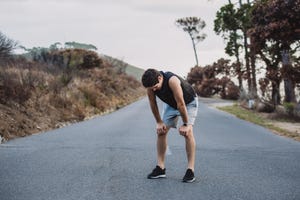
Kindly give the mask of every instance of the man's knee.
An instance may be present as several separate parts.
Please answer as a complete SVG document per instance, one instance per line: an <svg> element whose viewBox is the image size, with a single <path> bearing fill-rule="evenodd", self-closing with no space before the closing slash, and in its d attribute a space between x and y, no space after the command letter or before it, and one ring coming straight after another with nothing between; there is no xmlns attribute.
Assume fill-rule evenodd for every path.
<svg viewBox="0 0 300 200"><path fill-rule="evenodd" d="M188 132L184 137L188 140L194 140L193 130L192 132L192 130Z"/></svg>
<svg viewBox="0 0 300 200"><path fill-rule="evenodd" d="M163 131L165 132L157 133L157 137L159 138L163 138L167 136L168 131Z"/></svg>

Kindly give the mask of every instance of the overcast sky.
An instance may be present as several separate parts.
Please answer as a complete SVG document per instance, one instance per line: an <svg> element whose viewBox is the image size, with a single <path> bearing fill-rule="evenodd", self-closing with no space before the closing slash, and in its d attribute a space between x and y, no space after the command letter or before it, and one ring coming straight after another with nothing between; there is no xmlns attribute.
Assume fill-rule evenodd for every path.
<svg viewBox="0 0 300 200"><path fill-rule="evenodd" d="M22 45L28 48L35 47L47 47L56 42L64 43L69 41L73 41L95 45L98 49L99 53L104 54L118 58L135 66L145 69L150 67L159 69L172 71L182 76L186 76L190 70L195 64L195 60L191 41L187 33L184 32L175 25L175 20L179 18L191 16L199 17L205 21L207 25L203 32L207 34L207 38L202 42L197 45L199 64L203 66L214 62L218 59L225 56L223 39L215 34L213 30L213 22L215 18L216 11L229 1L225 0L111 0L0 0L0 31L10 38L16 40Z"/></svg>

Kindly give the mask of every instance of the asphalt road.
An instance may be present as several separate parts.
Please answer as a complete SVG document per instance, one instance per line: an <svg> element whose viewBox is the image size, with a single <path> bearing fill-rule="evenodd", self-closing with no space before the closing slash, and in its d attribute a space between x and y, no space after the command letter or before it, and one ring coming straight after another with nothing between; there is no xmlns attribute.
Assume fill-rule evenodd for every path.
<svg viewBox="0 0 300 200"><path fill-rule="evenodd" d="M0 145L0 200L116 200L121 199L144 200L165 199L180 200L185 199L194 200L300 200L300 143L274 134L261 127L238 119L228 114L200 102L199 115L194 128L197 143L196 160L196 182L191 184L180 182L186 170L186 159L184 147L184 140L175 129L169 133L169 149L166 162L167 172L167 179L149 180L145 177L155 167L156 161L155 138L156 140L155 123L145 98L113 113L59 129L36 135L13 140Z"/></svg>

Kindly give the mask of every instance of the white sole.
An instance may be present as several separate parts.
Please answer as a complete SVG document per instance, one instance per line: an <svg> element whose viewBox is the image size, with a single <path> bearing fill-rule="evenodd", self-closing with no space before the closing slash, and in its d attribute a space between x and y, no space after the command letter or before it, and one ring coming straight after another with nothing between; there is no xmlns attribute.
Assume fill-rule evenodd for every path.
<svg viewBox="0 0 300 200"><path fill-rule="evenodd" d="M188 180L182 182L190 183L194 182L196 180L195 177L191 180Z"/></svg>
<svg viewBox="0 0 300 200"><path fill-rule="evenodd" d="M153 179L166 178L166 175L159 175L154 177L150 177L147 179Z"/></svg>

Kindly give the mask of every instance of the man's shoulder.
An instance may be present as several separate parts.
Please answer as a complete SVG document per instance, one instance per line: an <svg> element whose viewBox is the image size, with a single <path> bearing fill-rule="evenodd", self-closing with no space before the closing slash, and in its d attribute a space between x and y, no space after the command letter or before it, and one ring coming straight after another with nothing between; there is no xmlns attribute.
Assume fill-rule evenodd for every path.
<svg viewBox="0 0 300 200"><path fill-rule="evenodd" d="M180 80L177 76L173 75L175 76L171 76L168 81L170 87L179 86L181 85L181 81Z"/></svg>
<svg viewBox="0 0 300 200"><path fill-rule="evenodd" d="M162 73L165 73L163 74L172 75L176 75L172 72L170 71L166 71Z"/></svg>
<svg viewBox="0 0 300 200"><path fill-rule="evenodd" d="M166 77L168 79L174 76L178 77L177 76L175 73L168 71L165 72L163 72L164 77Z"/></svg>

